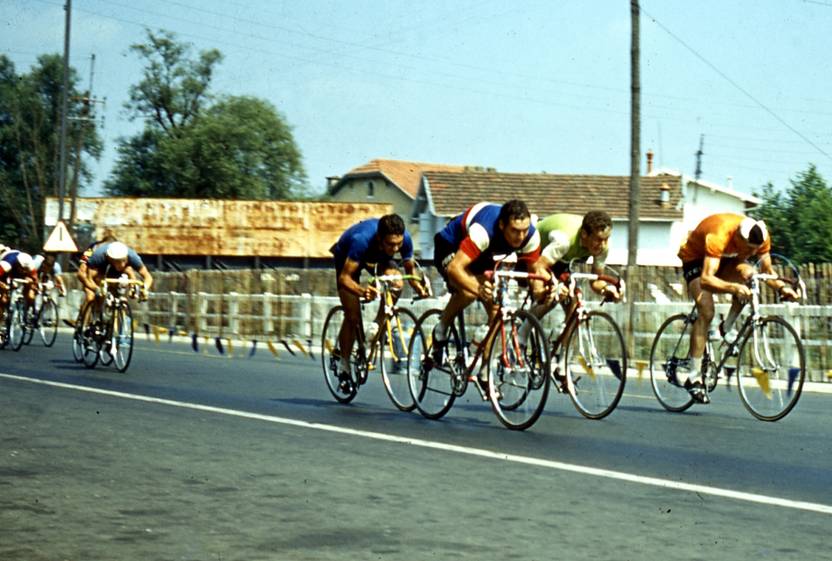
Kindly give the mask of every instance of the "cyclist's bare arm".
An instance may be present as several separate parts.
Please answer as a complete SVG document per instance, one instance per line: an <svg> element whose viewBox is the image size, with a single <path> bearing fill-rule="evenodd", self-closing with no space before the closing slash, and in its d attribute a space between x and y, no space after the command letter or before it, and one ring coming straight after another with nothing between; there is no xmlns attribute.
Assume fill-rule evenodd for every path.
<svg viewBox="0 0 832 561"><path fill-rule="evenodd" d="M787 300L796 301L800 299L799 293L791 286L789 286L785 281L773 279L774 280L766 280L766 284L771 288L780 292L781 296ZM775 275L776 273L773 268L770 253L765 253L760 257L759 264L760 272L767 274Z"/></svg>
<svg viewBox="0 0 832 561"><path fill-rule="evenodd" d="M487 281L481 280L475 275L469 272L469 268L473 261L472 258L462 251L457 251L448 266L447 271L450 282L459 290L470 298L478 298L487 302L491 300L492 284Z"/></svg>
<svg viewBox="0 0 832 561"><path fill-rule="evenodd" d="M700 279L702 288L715 293L726 293L731 294L741 300L746 300L751 297L751 291L749 287L742 283L726 281L717 276L721 261L719 257L706 256L703 261L702 272Z"/></svg>
<svg viewBox="0 0 832 561"><path fill-rule="evenodd" d="M415 279L410 279L409 282L414 290L415 290L419 297L428 297L428 292L423 284L419 280ZM404 262L404 267L406 274L413 275L415 270L415 263L413 259L409 259Z"/></svg>
<svg viewBox="0 0 832 561"><path fill-rule="evenodd" d="M91 276L91 272L87 264L82 262L79 267L77 272L77 276L80 281L85 288L90 291L95 292L97 291L98 287Z"/></svg>
<svg viewBox="0 0 832 561"><path fill-rule="evenodd" d="M143 281L144 285L144 290L149 292L153 284L153 278L146 266L143 265L139 270L138 273L141 277Z"/></svg>
<svg viewBox="0 0 832 561"><path fill-rule="evenodd" d="M338 283L339 289L343 289L352 294L360 298L367 300L375 299L376 291L372 286L363 286L354 280L353 276L359 271L360 263L351 259L347 258L343 267L338 277Z"/></svg>

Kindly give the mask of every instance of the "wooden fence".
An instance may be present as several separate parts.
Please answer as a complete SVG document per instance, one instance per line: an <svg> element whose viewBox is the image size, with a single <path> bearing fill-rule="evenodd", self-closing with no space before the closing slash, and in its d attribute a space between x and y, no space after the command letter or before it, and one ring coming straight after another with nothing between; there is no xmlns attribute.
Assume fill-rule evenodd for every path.
<svg viewBox="0 0 832 561"><path fill-rule="evenodd" d="M153 293L148 303L136 308L137 322L185 333L207 336L233 337L245 339L298 337L304 340L317 340L327 311L337 303L334 272L330 270L281 269L250 271L192 271L181 273L156 273ZM673 312L690 310L691 304L687 297L680 269L635 267L628 272L627 298L635 302L632 307L625 303L605 307L625 330L632 325L632 359L647 360L652 339L660 323ZM832 334L832 292L829 281L832 277L832 264L807 265L800 270L810 295L800 306L773 304L769 290L764 299L764 310L786 316L800 332L805 344L812 379L822 380L832 368L832 354L828 343ZM63 317L73 316L82 295L75 278L67 278L71 293ZM475 324L484 320L480 307L471 307L468 319ZM720 295L717 306L717 315L727 312L730 299ZM417 313L441 303L434 300L412 306ZM433 286L440 296L445 291L441 280L433 278ZM595 296L586 290L590 305L598 305ZM557 314L547 324L555 325ZM632 324L629 315L633 311Z"/></svg>

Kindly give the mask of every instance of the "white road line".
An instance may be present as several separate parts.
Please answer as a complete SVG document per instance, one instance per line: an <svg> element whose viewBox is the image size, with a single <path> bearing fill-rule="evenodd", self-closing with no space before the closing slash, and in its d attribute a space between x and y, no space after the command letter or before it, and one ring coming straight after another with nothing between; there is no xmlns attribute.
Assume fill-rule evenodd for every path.
<svg viewBox="0 0 832 561"><path fill-rule="evenodd" d="M616 471L492 451L413 438L348 428L198 404L165 399L19 376L0 372L0 378L86 392L142 402L161 404L181 408L304 428L313 429L438 450L575 473L663 488L720 497L749 502L832 515L832 505L799 501L702 485L673 481Z"/></svg>

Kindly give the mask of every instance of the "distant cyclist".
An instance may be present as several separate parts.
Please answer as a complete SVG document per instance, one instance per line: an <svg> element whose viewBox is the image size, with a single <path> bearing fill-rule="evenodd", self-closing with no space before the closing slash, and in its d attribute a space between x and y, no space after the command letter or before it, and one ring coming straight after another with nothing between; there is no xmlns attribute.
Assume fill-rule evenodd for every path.
<svg viewBox="0 0 832 561"><path fill-rule="evenodd" d="M40 282L45 282L52 281L62 297L66 295L66 289L61 277L62 271L61 265L57 260L57 255L53 252L44 252L44 254L37 255L33 258L34 268L37 273L37 277Z"/></svg>
<svg viewBox="0 0 832 561"><path fill-rule="evenodd" d="M434 260L436 268L447 283L451 296L432 334L433 346L433 360L438 366L444 362L449 330L455 318L474 301L479 300L483 303L490 319L495 312L493 305L493 283L484 276L484 272L494 267L494 257L514 253L529 267L540 256L540 236L531 222L531 215L525 202L514 199L501 205L484 202L475 205L451 220L434 238ZM485 388L485 372L481 371L478 381Z"/></svg>
<svg viewBox="0 0 832 561"><path fill-rule="evenodd" d="M378 218L367 219L348 228L330 250L335 259L337 286L339 298L344 308L345 318L339 334L340 365L339 376L342 385L351 384L349 357L356 337L356 331L361 319L360 299L371 300L375 298L376 292L373 286L360 284L361 271L365 269L373 273L377 271L381 274L395 274L399 272L395 256L400 253L406 273L412 274L415 267L412 238L406 230L403 219L398 214L391 214ZM411 280L410 283L419 296L427 296L426 289L417 280Z"/></svg>
<svg viewBox="0 0 832 561"><path fill-rule="evenodd" d="M689 294L695 301L698 313L691 332L690 352L691 358L691 373L697 377L701 371L708 330L715 313L713 293L723 293L732 294L732 303L727 317L719 325L720 335L730 338L733 325L743 306L753 295L747 283L755 271L749 259L758 256L761 272L773 275L770 253L771 241L766 225L763 221L732 213L721 213L707 217L690 233L678 253L683 265L683 272ZM696 379L677 380L691 395L694 399L702 403L708 402L708 396L700 377ZM769 286L778 291L784 299L795 300L800 297L792 288L781 281L768 281Z"/></svg>
<svg viewBox="0 0 832 561"><path fill-rule="evenodd" d="M80 263L77 275L84 288L86 297L84 302L88 303L95 301L100 285L104 278L118 278L125 273L131 280L138 280L139 276L143 282L142 288L139 294L140 299L144 300L153 283L153 278L139 255L131 248L119 241L99 243L90 254L85 253Z"/></svg>
<svg viewBox="0 0 832 561"><path fill-rule="evenodd" d="M13 280L17 278L22 279L29 279L33 281L24 292L24 296L27 302L31 304L34 300L35 294L35 282L36 278L33 258L27 253L2 246L0 254L0 319L2 319L9 302L11 291L13 287Z"/></svg>

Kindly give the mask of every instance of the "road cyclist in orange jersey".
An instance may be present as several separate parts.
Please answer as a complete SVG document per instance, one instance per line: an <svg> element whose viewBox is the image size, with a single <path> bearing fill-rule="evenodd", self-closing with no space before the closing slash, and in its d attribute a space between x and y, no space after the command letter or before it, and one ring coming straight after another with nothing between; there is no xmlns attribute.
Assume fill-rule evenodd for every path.
<svg viewBox="0 0 832 561"><path fill-rule="evenodd" d="M747 283L756 270L749 260L756 257L761 271L768 274L774 274L770 255L771 239L765 222L742 215L733 213L721 213L706 217L687 236L678 253L683 265L683 275L688 287L689 294L696 304L698 315L691 331L690 351L691 373L700 373L710 324L715 314L714 293L732 294L732 303L728 314L719 325L719 335L728 340L735 336L732 329L741 309L753 294ZM709 400L701 379L692 380L689 376L686 380L677 380L678 384L685 388L695 400L706 404ZM799 296L792 287L779 280L765 281L773 289L778 291L784 300L798 300Z"/></svg>

